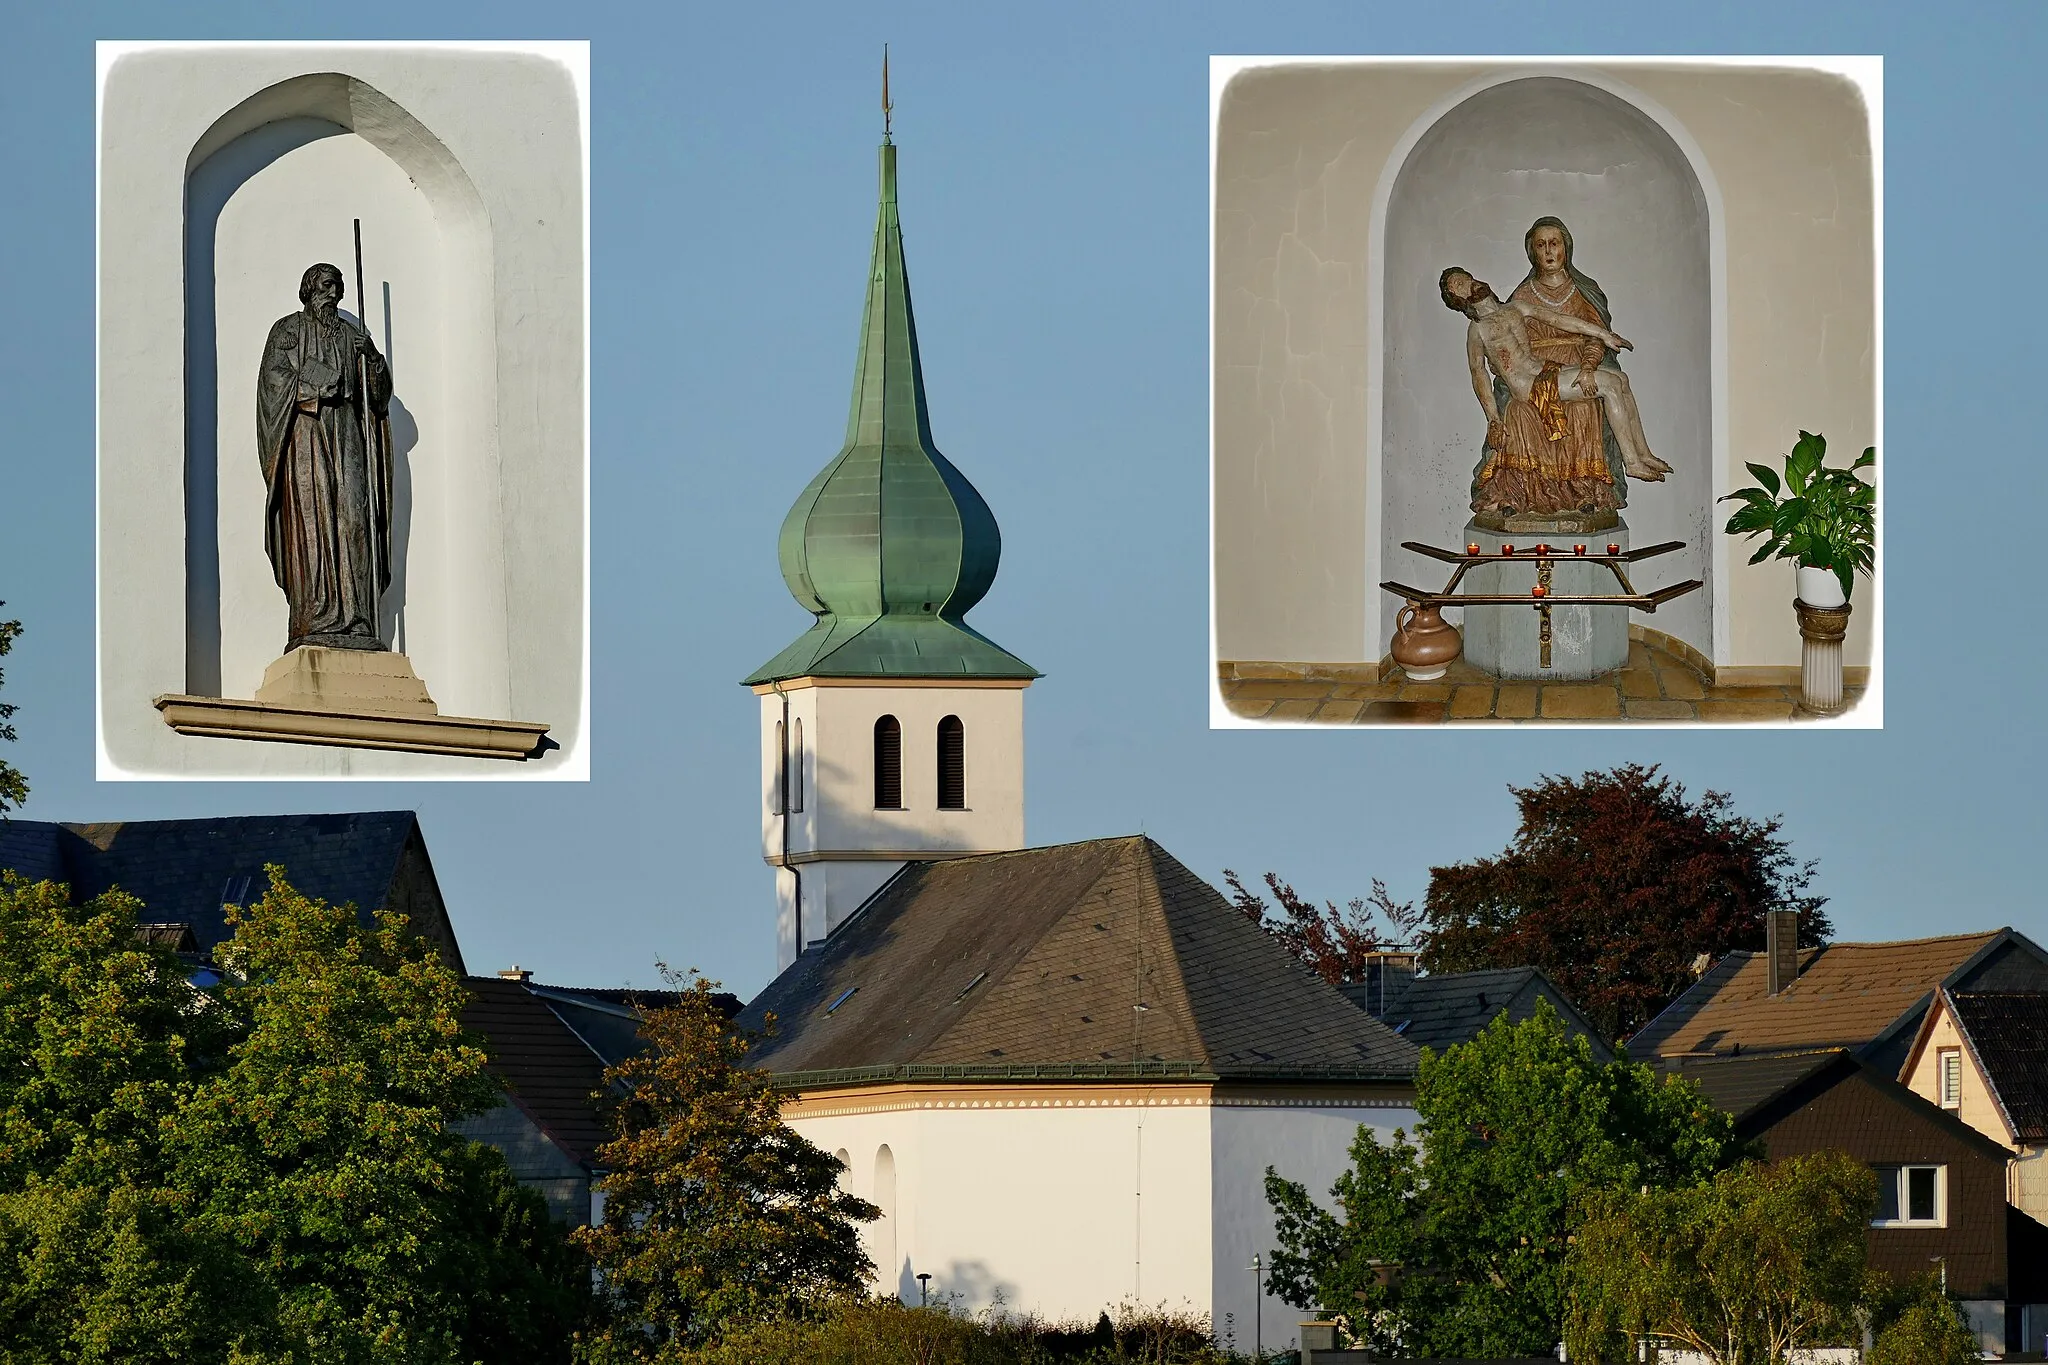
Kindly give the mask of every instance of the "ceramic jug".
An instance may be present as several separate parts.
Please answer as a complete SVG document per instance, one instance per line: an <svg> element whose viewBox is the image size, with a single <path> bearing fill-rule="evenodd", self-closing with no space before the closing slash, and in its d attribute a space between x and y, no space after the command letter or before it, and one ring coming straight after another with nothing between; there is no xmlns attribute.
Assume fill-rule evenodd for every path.
<svg viewBox="0 0 2048 1365"><path fill-rule="evenodd" d="M1421 605L1411 602L1400 610L1389 653L1413 681L1428 681L1443 677L1450 663L1460 655L1463 643L1459 631L1441 619L1441 608L1437 604Z"/></svg>

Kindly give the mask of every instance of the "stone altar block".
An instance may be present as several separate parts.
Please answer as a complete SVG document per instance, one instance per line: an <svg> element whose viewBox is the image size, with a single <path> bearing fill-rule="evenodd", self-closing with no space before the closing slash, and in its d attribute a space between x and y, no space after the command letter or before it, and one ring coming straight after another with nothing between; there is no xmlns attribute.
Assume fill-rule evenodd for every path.
<svg viewBox="0 0 2048 1365"><path fill-rule="evenodd" d="M1589 680L1624 666L1628 655L1629 607L1552 606L1552 655L1550 668L1540 666L1538 599L1531 597L1529 606L1468 606L1463 609L1464 656L1474 667L1503 678L1542 681ZM1474 521L1465 525L1460 540L1495 552L1504 542L1523 550L1545 541L1553 548L1552 595L1617 593L1621 590L1612 572L1600 563L1574 562L1571 545L1584 542L1590 553L1603 553L1608 543L1618 544L1624 553L1632 546L1626 521L1601 531L1503 532L1484 529ZM1516 559L1478 566L1466 574L1460 589L1477 594L1527 594L1537 578L1535 561L1518 555Z"/></svg>

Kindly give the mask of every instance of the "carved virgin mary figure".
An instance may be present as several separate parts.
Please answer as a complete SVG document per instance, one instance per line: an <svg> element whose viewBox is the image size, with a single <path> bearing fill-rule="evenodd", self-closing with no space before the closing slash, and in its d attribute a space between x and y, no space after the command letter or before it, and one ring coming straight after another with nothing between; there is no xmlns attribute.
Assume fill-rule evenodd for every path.
<svg viewBox="0 0 2048 1365"><path fill-rule="evenodd" d="M306 269L299 288L302 310L276 321L267 336L258 379L257 432L267 496L265 544L276 578L290 605L286 652L303 645L362 650L385 650L378 626L378 605L390 579L390 514L392 467L388 415L391 387L388 367L364 329L338 312L344 284L339 268L322 262Z"/></svg>
<svg viewBox="0 0 2048 1365"><path fill-rule="evenodd" d="M1569 388L1556 392L1554 401L1513 399L1499 375L1492 378L1499 421L1491 425L1485 451L1475 476L1471 508L1481 522L1512 529L1510 522L1564 518L1590 529L1614 524L1618 508L1627 504L1625 478L1660 481L1671 467L1650 453L1638 430L1624 433L1633 440L1618 441L1596 396ZM1611 313L1604 289L1574 264L1572 235L1561 219L1545 215L1534 222L1523 239L1530 270L1509 297L1537 311L1525 321L1531 351L1545 367L1567 372L1580 365L1619 369L1615 353L1598 340L1543 323L1542 311L1561 313L1605 329L1611 328Z"/></svg>

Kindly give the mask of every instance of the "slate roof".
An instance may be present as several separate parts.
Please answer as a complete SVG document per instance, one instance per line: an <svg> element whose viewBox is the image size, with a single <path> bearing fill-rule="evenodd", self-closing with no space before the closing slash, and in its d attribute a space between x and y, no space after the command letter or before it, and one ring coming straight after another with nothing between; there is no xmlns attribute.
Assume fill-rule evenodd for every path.
<svg viewBox="0 0 2048 1365"><path fill-rule="evenodd" d="M1228 1078L1409 1079L1418 1051L1314 977L1211 887L1149 839L1140 835L908 865L858 913L771 983L738 1017L741 1027L759 1030L771 1013L778 1023L751 1056L799 1086L901 1077L961 1080L1156 1075Z"/></svg>
<svg viewBox="0 0 2048 1365"><path fill-rule="evenodd" d="M1776 997L1769 996L1765 953L1731 951L1628 1042L1628 1051L1637 1058L1723 1051L1803 1051L1837 1046L1861 1051L1917 1018L1938 985L1956 978L2011 931L1990 932L1889 943L1842 943L1801 951L1799 978Z"/></svg>
<svg viewBox="0 0 2048 1365"><path fill-rule="evenodd" d="M1966 992L1947 993L1955 1016L1990 1083L2017 1141L2025 1143L2048 1142L2048 992Z"/></svg>
<svg viewBox="0 0 2048 1365"><path fill-rule="evenodd" d="M407 843L418 827L412 811L365 813L253 816L82 824L62 824L16 820L0 821L0 868L11 868L35 879L68 882L75 900L83 901L117 886L142 900L145 920L158 925L188 924L199 952L208 952L229 935L221 907L260 898L266 886L265 865L282 864L297 890L333 903L354 902L367 914L385 903Z"/></svg>
<svg viewBox="0 0 2048 1365"><path fill-rule="evenodd" d="M1340 992L1414 1044L1440 1050L1471 1041L1495 1018L1505 1013L1512 1023L1534 1016L1538 1000L1548 998L1568 1031L1588 1037L1601 1060L1613 1060L1613 1051L1567 997L1537 967L1522 967L1415 976L1399 986L1390 988L1384 1012L1379 1011L1378 987L1364 984L1339 986Z"/></svg>
<svg viewBox="0 0 2048 1365"><path fill-rule="evenodd" d="M1847 1048L1757 1056L1667 1059L1658 1064L1665 1073L1680 1075L1698 1084L1709 1100L1735 1119L1738 1137L1753 1138L1783 1119L1788 1110L1854 1076L1886 1099L1989 1159L2002 1163L2011 1155L2006 1149L1879 1070L1867 1065Z"/></svg>
<svg viewBox="0 0 2048 1365"><path fill-rule="evenodd" d="M610 1138L598 1116L594 1094L603 1088L604 1061L539 997L520 982L490 977L466 977L471 999L460 1015L463 1026L485 1037L491 1058L488 1070L506 1086L512 1102L574 1160L595 1167L595 1152Z"/></svg>

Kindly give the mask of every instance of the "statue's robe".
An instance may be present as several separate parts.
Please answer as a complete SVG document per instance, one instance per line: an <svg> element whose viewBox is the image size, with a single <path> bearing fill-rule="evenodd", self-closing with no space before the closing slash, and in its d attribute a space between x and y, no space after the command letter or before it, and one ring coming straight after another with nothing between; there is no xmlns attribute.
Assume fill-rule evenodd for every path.
<svg viewBox="0 0 2048 1365"><path fill-rule="evenodd" d="M307 310L278 319L267 336L258 379L257 422L260 455L267 488L265 544L277 582L290 604L287 650L303 645L372 650L385 649L378 627L378 606L390 579L391 448L387 416L391 390L388 366L371 344L358 356L353 341L362 329L339 314L323 318Z"/></svg>
<svg viewBox="0 0 2048 1365"><path fill-rule="evenodd" d="M1485 452L1475 476L1471 506L1475 513L1545 516L1581 512L1608 513L1626 504L1625 474L1619 447L1597 398L1580 398L1569 376L1577 365L1615 366L1614 357L1598 340L1557 329L1534 319L1524 319L1532 353L1547 369L1531 402L1513 398L1497 375L1493 384L1507 439ZM1612 326L1604 294L1595 282L1573 270L1575 289L1560 311L1603 327ZM1509 297L1544 309L1551 306L1535 293L1532 271Z"/></svg>

